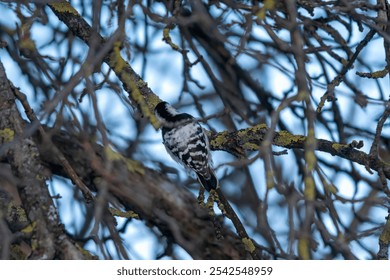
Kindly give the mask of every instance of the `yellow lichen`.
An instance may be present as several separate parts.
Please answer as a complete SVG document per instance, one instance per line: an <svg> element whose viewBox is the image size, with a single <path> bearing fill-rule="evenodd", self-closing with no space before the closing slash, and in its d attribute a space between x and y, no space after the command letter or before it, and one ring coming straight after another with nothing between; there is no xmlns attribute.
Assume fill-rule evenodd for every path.
<svg viewBox="0 0 390 280"><path fill-rule="evenodd" d="M341 58L341 61L340 61L343 66L347 66L349 62L349 61L343 58ZM345 45L345 42L344 43Z"/></svg>
<svg viewBox="0 0 390 280"><path fill-rule="evenodd" d="M126 69L131 69L126 61L121 57L120 50L121 44L119 41L114 43L112 52L110 56L109 62L110 66L118 76L123 83L125 88L127 89L131 96L131 99L135 101L141 111L143 115L149 119L154 128L158 129L160 125L156 118L154 114L154 108L161 100L156 96L152 94L149 94L146 96L143 95L140 89L147 87L147 83L141 79L134 80L129 71L126 71Z"/></svg>
<svg viewBox="0 0 390 280"><path fill-rule="evenodd" d="M37 249L39 245L38 244L38 243L37 239L33 238L31 241L31 247L32 251L38 250Z"/></svg>
<svg viewBox="0 0 390 280"><path fill-rule="evenodd" d="M52 2L48 5L50 6L56 11L62 13L69 13L74 15L78 15L78 12L66 1L59 1L57 2Z"/></svg>
<svg viewBox="0 0 390 280"><path fill-rule="evenodd" d="M113 64L113 65L110 66L113 67L114 72L118 74L118 76L125 72L123 72L123 70L127 65L127 63L122 57L120 53L121 47L121 42L119 41L117 41L113 43L113 51L111 55L111 60Z"/></svg>
<svg viewBox="0 0 390 280"><path fill-rule="evenodd" d="M140 174L143 175L145 174L145 170L143 166L140 162L130 159L129 159L125 157L119 153L114 151L114 150L109 147L105 147L105 154L110 161L121 161L126 164L127 168L130 172L135 172Z"/></svg>
<svg viewBox="0 0 390 280"><path fill-rule="evenodd" d="M69 13L74 15L78 15L78 12L66 1L60 1L58 2L52 2L48 5L50 6L56 11L62 13Z"/></svg>
<svg viewBox="0 0 390 280"><path fill-rule="evenodd" d="M277 137L275 137L275 143L276 145L285 147L290 145L293 143L304 142L306 139L306 137L301 135L294 135L284 130L283 130L279 132Z"/></svg>
<svg viewBox="0 0 390 280"><path fill-rule="evenodd" d="M33 40L29 38L23 38L23 39L19 41L19 44L20 48L25 50L27 49L32 51L35 50L35 44Z"/></svg>
<svg viewBox="0 0 390 280"><path fill-rule="evenodd" d="M109 209L110 213L114 216L126 218L132 218L139 219L139 215L133 211L125 211L125 212L115 208L111 207Z"/></svg>
<svg viewBox="0 0 390 280"><path fill-rule="evenodd" d="M315 198L315 186L313 178L310 176L306 176L305 179L305 185L304 192L304 196L307 201L313 201Z"/></svg>
<svg viewBox="0 0 390 280"><path fill-rule="evenodd" d="M152 110L154 111L154 109L158 103L162 102L162 101L157 95L153 95L153 94L149 96L148 97L148 103L149 103Z"/></svg>
<svg viewBox="0 0 390 280"><path fill-rule="evenodd" d="M308 92L304 90L300 91L299 91L297 95L296 101L304 101L308 99L309 97L310 99L310 95L309 92Z"/></svg>
<svg viewBox="0 0 390 280"><path fill-rule="evenodd" d="M13 216L13 218L15 218L14 215L16 215L16 220L17 218L18 223L24 223L28 222L28 218L27 218L25 210L22 207L18 206L17 206L12 202L8 204L7 213L7 217L9 217Z"/></svg>
<svg viewBox="0 0 390 280"><path fill-rule="evenodd" d="M386 222L386 223L379 238L380 241L386 244L390 244L390 222L389 218Z"/></svg>
<svg viewBox="0 0 390 280"><path fill-rule="evenodd" d="M256 248L255 245L254 245L252 240L248 238L243 238L242 241L243 245L244 243L245 249L245 250L251 253L253 253L254 252Z"/></svg>
<svg viewBox="0 0 390 280"><path fill-rule="evenodd" d="M10 247L10 259L13 260L26 260L28 256L29 250L25 248L22 248L22 246L17 244L12 244Z"/></svg>
<svg viewBox="0 0 390 280"><path fill-rule="evenodd" d="M15 134L14 130L13 130L9 128L5 128L2 130L0 130L0 142L11 142L14 138Z"/></svg>
<svg viewBox="0 0 390 280"><path fill-rule="evenodd" d="M309 240L306 238L302 238L304 237L300 238L299 237L298 244L298 253L300 258L304 260L309 260L310 258L310 251Z"/></svg>
<svg viewBox="0 0 390 280"><path fill-rule="evenodd" d="M268 129L267 125L263 123L259 124L249 128L240 130L237 133L238 137L243 138L241 137L245 137L249 134L251 134L256 133L261 130Z"/></svg>
<svg viewBox="0 0 390 280"><path fill-rule="evenodd" d="M89 260L96 260L99 258L93 255L87 250L82 247L77 243L75 243L75 246L84 257Z"/></svg>
<svg viewBox="0 0 390 280"><path fill-rule="evenodd" d="M141 79L139 79L136 83L137 88L147 87L148 83Z"/></svg>
<svg viewBox="0 0 390 280"><path fill-rule="evenodd" d="M316 143L315 134L315 132L313 128L311 128L308 130L308 134L306 140L306 141L308 145L311 145Z"/></svg>
<svg viewBox="0 0 390 280"><path fill-rule="evenodd" d="M324 183L324 186L326 189L327 190L331 193L334 194L338 193L338 189L335 185L326 183Z"/></svg>
<svg viewBox="0 0 390 280"><path fill-rule="evenodd" d="M35 175L35 178L39 181L43 181L45 178L46 177L42 174L39 173ZM34 155L31 156L34 157Z"/></svg>
<svg viewBox="0 0 390 280"><path fill-rule="evenodd" d="M219 133L214 139L210 141L211 146L214 147L220 147L224 145L224 142L225 144L227 140L227 136L229 133L228 131L224 131L224 132Z"/></svg>
<svg viewBox="0 0 390 280"><path fill-rule="evenodd" d="M140 174L143 175L145 174L145 170L143 165L139 162L134 160L129 159L125 159L125 161L127 168L130 172L135 172Z"/></svg>
<svg viewBox="0 0 390 280"><path fill-rule="evenodd" d="M208 215L211 217L215 217L216 215L215 211L214 210L214 199L213 195L210 194L208 198L206 204L205 202L204 206L208 211ZM218 202L217 200L217 205L219 206ZM222 209L221 212L223 212Z"/></svg>
<svg viewBox="0 0 390 280"><path fill-rule="evenodd" d="M158 104L159 100L158 97L151 97L151 94L147 97L151 100L146 101L146 97L141 93L140 88L145 87L146 83L140 79L137 81L133 81L130 75L124 70L121 78L122 82L128 87L130 87L131 98L135 101L141 111L143 115L149 119L154 128L158 129L160 125L154 114L154 107Z"/></svg>
<svg viewBox="0 0 390 280"><path fill-rule="evenodd" d="M242 149L243 148L246 150L259 150L260 148L261 147L257 144L248 142L246 142L242 145Z"/></svg>
<svg viewBox="0 0 390 280"><path fill-rule="evenodd" d="M23 233L29 234L33 232L36 226L36 222L35 221L33 222L21 230L22 234Z"/></svg>
<svg viewBox="0 0 390 280"><path fill-rule="evenodd" d="M316 162L316 157L314 152L312 151L306 151L305 154L305 158L307 166L307 167L309 170L313 170L315 166Z"/></svg>
<svg viewBox="0 0 390 280"><path fill-rule="evenodd" d="M273 170L269 170L268 172L267 170L266 177L266 185L267 189L270 189L274 187L274 181L273 179L274 175L272 171Z"/></svg>
<svg viewBox="0 0 390 280"><path fill-rule="evenodd" d="M275 0L265 0L264 3L263 7L256 13L256 15L259 19L264 20L266 15L266 13L269 9L270 10L274 9L275 5L276 5Z"/></svg>
<svg viewBox="0 0 390 280"><path fill-rule="evenodd" d="M372 78L382 78L386 76L389 71L388 69L386 69L377 71L371 73Z"/></svg>
<svg viewBox="0 0 390 280"><path fill-rule="evenodd" d="M124 157L119 153L115 152L114 150L107 146L107 147L104 148L104 152L108 160L114 161L119 160L123 160Z"/></svg>
<svg viewBox="0 0 390 280"><path fill-rule="evenodd" d="M348 148L348 145L344 144L342 144L334 143L333 145L332 143L332 148L338 152L341 152L342 149Z"/></svg>
<svg viewBox="0 0 390 280"><path fill-rule="evenodd" d="M164 41L170 46L171 46L172 49L176 51L180 51L179 45L178 47L175 43L174 44L171 38L169 33L171 29L167 27L163 29L163 41Z"/></svg>

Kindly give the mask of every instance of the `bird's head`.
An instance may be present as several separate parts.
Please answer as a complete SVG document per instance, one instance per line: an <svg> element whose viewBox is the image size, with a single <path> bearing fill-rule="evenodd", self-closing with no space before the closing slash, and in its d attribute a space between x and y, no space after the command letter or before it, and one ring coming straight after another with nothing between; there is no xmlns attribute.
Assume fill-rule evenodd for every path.
<svg viewBox="0 0 390 280"><path fill-rule="evenodd" d="M191 120L194 118L190 115L185 113L181 113L176 110L173 106L166 102L162 102L158 103L154 110L156 116L159 121L163 127L172 127L180 123L180 124L184 122L184 124L187 120Z"/></svg>

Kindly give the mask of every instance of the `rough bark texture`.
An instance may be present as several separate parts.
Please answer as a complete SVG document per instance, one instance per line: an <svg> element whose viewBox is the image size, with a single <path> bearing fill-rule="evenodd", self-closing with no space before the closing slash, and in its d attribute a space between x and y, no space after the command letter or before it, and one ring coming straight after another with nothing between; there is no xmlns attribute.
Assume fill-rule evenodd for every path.
<svg viewBox="0 0 390 280"><path fill-rule="evenodd" d="M2 240L13 240L18 237L17 233L12 233L11 228L8 232L5 221L10 219L10 213L5 209L12 209L19 212L19 216L16 223L28 220L28 225L24 229L19 229L25 236L21 236L21 242L16 247L12 248L11 254L18 258L43 259L84 259L84 257L71 241L67 238L59 221L57 211L48 190L45 182L47 178L45 170L41 162L40 155L36 144L31 137L26 137L26 123L22 118L16 106L13 90L7 78L3 65L0 60L0 130L2 134L0 145L2 158L11 168L14 180L8 182L8 188L14 188L13 193L16 197L2 197L1 201L3 210L2 214L3 222L1 231L6 235L10 235ZM2 252L2 256L6 257L10 249L6 242L1 245ZM24 237L28 240L28 245L30 249L25 248L21 249ZM20 251L25 251L27 254L16 255ZM20 198L20 205L15 204ZM5 196L9 193L4 192Z"/></svg>

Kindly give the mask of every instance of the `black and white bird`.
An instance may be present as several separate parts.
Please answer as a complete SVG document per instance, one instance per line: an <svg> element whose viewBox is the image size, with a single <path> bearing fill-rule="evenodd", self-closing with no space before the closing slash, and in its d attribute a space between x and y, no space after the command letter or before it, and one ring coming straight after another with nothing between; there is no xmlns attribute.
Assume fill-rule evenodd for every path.
<svg viewBox="0 0 390 280"><path fill-rule="evenodd" d="M212 167L212 163L208 138L200 124L196 121L194 117L186 113L179 113L176 109L166 102L160 102L155 108L155 115L160 122L162 127L162 133L163 143L167 151L173 159L181 164L188 169L194 171L199 181L204 188L208 191L218 188L218 180Z"/></svg>

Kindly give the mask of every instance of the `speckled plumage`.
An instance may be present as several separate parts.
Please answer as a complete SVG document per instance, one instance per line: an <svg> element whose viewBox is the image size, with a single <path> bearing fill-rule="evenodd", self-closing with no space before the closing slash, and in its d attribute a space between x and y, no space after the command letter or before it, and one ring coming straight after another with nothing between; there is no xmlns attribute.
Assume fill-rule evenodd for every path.
<svg viewBox="0 0 390 280"><path fill-rule="evenodd" d="M205 189L209 191L218 187L218 181L211 165L211 157L207 135L205 134L203 129L197 121L189 114L179 112L166 102L161 102L156 106L155 111L156 116L159 120L162 126L162 133L163 143L170 156L185 167L195 172L200 182Z"/></svg>

